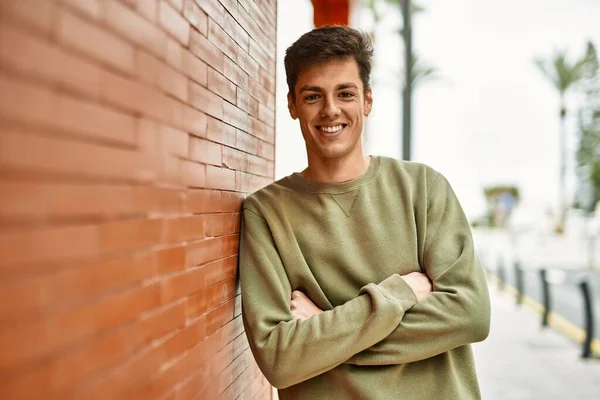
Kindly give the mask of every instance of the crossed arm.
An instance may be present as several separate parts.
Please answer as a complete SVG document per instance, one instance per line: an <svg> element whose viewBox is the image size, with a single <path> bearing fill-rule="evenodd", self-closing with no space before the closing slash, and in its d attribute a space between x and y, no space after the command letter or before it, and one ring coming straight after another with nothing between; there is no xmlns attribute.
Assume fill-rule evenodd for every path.
<svg viewBox="0 0 600 400"><path fill-rule="evenodd" d="M489 297L483 273L474 252L469 226L450 187L446 183L435 191L436 200L429 205L430 212L439 217L428 219L423 261L424 274L393 275L379 283L371 283L362 288L357 297L331 310L319 310L302 292L293 291L265 219L251 210L244 210L240 252L240 272L242 288L243 320L251 349L263 373L275 387L284 388L317 376L344 363L363 365L401 364L429 358L465 344L482 340L487 336L489 328Z"/></svg>

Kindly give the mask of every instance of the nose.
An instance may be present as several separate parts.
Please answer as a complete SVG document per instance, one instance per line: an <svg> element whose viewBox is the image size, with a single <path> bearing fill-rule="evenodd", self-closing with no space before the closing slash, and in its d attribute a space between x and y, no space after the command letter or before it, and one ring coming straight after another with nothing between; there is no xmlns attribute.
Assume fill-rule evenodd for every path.
<svg viewBox="0 0 600 400"><path fill-rule="evenodd" d="M341 113L340 109L336 103L335 98L330 96L326 96L324 101L323 106L320 112L320 116L323 118L334 119L338 117Z"/></svg>

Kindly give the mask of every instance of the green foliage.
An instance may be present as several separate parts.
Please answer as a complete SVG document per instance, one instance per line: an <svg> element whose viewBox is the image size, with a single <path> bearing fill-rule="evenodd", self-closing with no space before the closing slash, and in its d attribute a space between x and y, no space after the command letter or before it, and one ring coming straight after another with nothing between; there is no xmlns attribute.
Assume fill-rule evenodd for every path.
<svg viewBox="0 0 600 400"><path fill-rule="evenodd" d="M513 185L491 185L493 186L488 186L483 189L485 198L489 201L500 196L505 193L511 194L517 203L520 199L520 192L518 187Z"/></svg>
<svg viewBox="0 0 600 400"><path fill-rule="evenodd" d="M584 67L584 83L586 83L586 103L580 112L578 128L579 132L579 146L577 150L577 159L579 167L579 175L583 185L587 184L591 191L592 200L587 211L591 211L600 199L600 66L594 45L589 41L585 57L587 61Z"/></svg>
<svg viewBox="0 0 600 400"><path fill-rule="evenodd" d="M487 226L494 227L503 227L507 226L513 211L520 199L520 193L519 188L513 185L492 185L484 188L483 191L487 204L487 210L484 221Z"/></svg>

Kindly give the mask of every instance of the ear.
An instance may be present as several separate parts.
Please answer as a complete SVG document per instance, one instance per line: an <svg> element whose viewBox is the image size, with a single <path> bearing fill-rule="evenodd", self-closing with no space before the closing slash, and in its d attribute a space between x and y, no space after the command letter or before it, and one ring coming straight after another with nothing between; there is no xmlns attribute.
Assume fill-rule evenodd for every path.
<svg viewBox="0 0 600 400"><path fill-rule="evenodd" d="M368 117L372 109L373 100L372 93L372 89L370 88L366 91L365 95L364 104L364 117Z"/></svg>
<svg viewBox="0 0 600 400"><path fill-rule="evenodd" d="M288 103L288 108L291 118L295 120L296 119L298 118L298 115L294 99L291 93L288 93L287 97Z"/></svg>

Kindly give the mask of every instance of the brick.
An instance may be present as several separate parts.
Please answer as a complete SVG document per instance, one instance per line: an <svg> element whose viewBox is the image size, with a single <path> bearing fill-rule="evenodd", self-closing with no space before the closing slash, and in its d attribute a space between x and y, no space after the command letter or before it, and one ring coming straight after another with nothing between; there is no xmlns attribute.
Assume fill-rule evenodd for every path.
<svg viewBox="0 0 600 400"><path fill-rule="evenodd" d="M253 173L253 174L267 177L271 175L269 175L269 167L270 163L266 160L256 156L252 155L248 155L248 168L247 172Z"/></svg>
<svg viewBox="0 0 600 400"><path fill-rule="evenodd" d="M205 334L207 336L209 336L223 326L228 322L232 320L234 316L234 300L230 300L225 303L219 306L215 309L208 313L206 317Z"/></svg>
<svg viewBox="0 0 600 400"><path fill-rule="evenodd" d="M165 351L165 345L169 340L155 346L149 346L144 348L133 356L128 358L122 363L113 368L96 379L88 380L67 393L60 393L59 398L72 400L84 398L98 400L105 399L120 398L119 394L131 387L136 382L144 381L158 371L164 363L169 361L168 355Z"/></svg>
<svg viewBox="0 0 600 400"><path fill-rule="evenodd" d="M205 239L190 245L187 250L186 261L186 265L190 267L203 264L223 258L237 255L239 243L239 237L238 233L233 235L228 235L215 238Z"/></svg>
<svg viewBox="0 0 600 400"><path fill-rule="evenodd" d="M208 89L217 94L223 98L231 103L236 103L236 88L235 84L230 81L225 77L216 71L209 67L208 72Z"/></svg>
<svg viewBox="0 0 600 400"><path fill-rule="evenodd" d="M75 57L56 46L31 34L20 31L6 24L0 24L0 63L9 68L21 74L25 74L33 77L48 80L61 86L85 95L89 97L98 97L100 85L100 68L93 64L79 58Z"/></svg>
<svg viewBox="0 0 600 400"><path fill-rule="evenodd" d="M186 51L183 54L183 71L186 75L197 83L203 86L206 86L208 81L207 74L207 65L201 60L190 52Z"/></svg>
<svg viewBox="0 0 600 400"><path fill-rule="evenodd" d="M215 167L207 164L206 169L206 187L212 189L235 190L235 172L231 169Z"/></svg>
<svg viewBox="0 0 600 400"><path fill-rule="evenodd" d="M185 190L179 188L163 187L141 186L136 186L134 192L135 206L138 213L159 213L163 215L174 214L181 214L184 210L186 194Z"/></svg>
<svg viewBox="0 0 600 400"><path fill-rule="evenodd" d="M188 298L186 304L186 315L188 319L197 317L204 314L231 299L235 296L235 277L222 282L201 291Z"/></svg>
<svg viewBox="0 0 600 400"><path fill-rule="evenodd" d="M237 90L236 103L235 101L236 106L254 117L258 117L259 105L258 100L252 97L245 91L238 87Z"/></svg>
<svg viewBox="0 0 600 400"><path fill-rule="evenodd" d="M55 182L19 181L0 182L0 192L4 195L0 196L0 219L8 220L13 219L32 219L36 220L61 218L108 217L131 214L137 212L133 200L133 189L127 186L115 185L97 185Z"/></svg>
<svg viewBox="0 0 600 400"><path fill-rule="evenodd" d="M30 373L23 374L3 388L6 394L28 393L28 395L37 398L42 398L50 392L56 391L66 388L68 385L114 364L143 346L182 326L185 322L184 305L179 304L152 313L144 317L140 322L131 324L96 339L84 346L71 351L63 357L57 358Z"/></svg>
<svg viewBox="0 0 600 400"><path fill-rule="evenodd" d="M136 2L135 7L138 12L143 16L150 21L154 23L157 21L158 8L158 4L157 0L133 0Z"/></svg>
<svg viewBox="0 0 600 400"><path fill-rule="evenodd" d="M209 19L208 28L208 39L218 47L226 55L233 60L237 60L237 49L238 47L234 40L214 21L211 19Z"/></svg>
<svg viewBox="0 0 600 400"><path fill-rule="evenodd" d="M47 1L41 2L38 0L22 0L18 1L0 1L0 19L3 23L6 21L16 21L21 22L48 36L52 35L55 31L58 8L54 1Z"/></svg>
<svg viewBox="0 0 600 400"><path fill-rule="evenodd" d="M206 36L208 35L208 17L206 13L196 4L194 0L185 0L184 4L183 13L184 18L203 35Z"/></svg>
<svg viewBox="0 0 600 400"><path fill-rule="evenodd" d="M183 184L189 187L203 188L206 184L206 169L205 165L190 161L184 161L182 165L182 180Z"/></svg>
<svg viewBox="0 0 600 400"><path fill-rule="evenodd" d="M133 81L122 76L114 74L109 71L103 71L101 81L101 98L110 103L131 112L149 115L162 121L166 119L166 113L162 110L161 103L162 99L159 91L149 86L138 81Z"/></svg>
<svg viewBox="0 0 600 400"><path fill-rule="evenodd" d="M269 177L263 177L250 173L242 171L236 171L236 190L240 191L244 193L252 193L272 182L272 179Z"/></svg>
<svg viewBox="0 0 600 400"><path fill-rule="evenodd" d="M247 52L242 49L238 49L237 55L238 57L237 61L237 65L245 71L251 78L255 79L259 79L259 70L260 68L258 62L250 56Z"/></svg>
<svg viewBox="0 0 600 400"><path fill-rule="evenodd" d="M248 74L229 58L225 57L224 62L224 66L223 73L227 78L233 82L239 87L245 90L249 89L248 88Z"/></svg>
<svg viewBox="0 0 600 400"><path fill-rule="evenodd" d="M187 250L186 246L180 246L161 250L156 253L157 270L159 274L164 274L182 270L186 267L186 256Z"/></svg>
<svg viewBox="0 0 600 400"><path fill-rule="evenodd" d="M233 256L212 262L199 267L188 269L178 274L176 274L162 281L161 288L161 295L164 302L171 302L185 297L223 281L228 279L235 278L237 270L237 257Z"/></svg>
<svg viewBox="0 0 600 400"><path fill-rule="evenodd" d="M171 5L178 11L181 12L183 8L183 6L184 0L168 0Z"/></svg>
<svg viewBox="0 0 600 400"><path fill-rule="evenodd" d="M160 130L161 138L161 149L179 157L187 157L189 150L189 135L185 132L171 127L166 125L162 125Z"/></svg>
<svg viewBox="0 0 600 400"><path fill-rule="evenodd" d="M32 361L36 358L46 356L71 343L89 336L103 329L109 328L134 319L142 312L151 310L159 305L159 285L151 285L130 290L104 299L99 302L65 312L52 318L40 321L34 320L22 320L20 324L11 327L1 332L0 337L5 346L0 366L0 370L11 367L21 366Z"/></svg>
<svg viewBox="0 0 600 400"><path fill-rule="evenodd" d="M164 241L167 243L173 243L201 239L205 237L205 221L203 216L186 216L182 217L169 218L164 220Z"/></svg>
<svg viewBox="0 0 600 400"><path fill-rule="evenodd" d="M98 228L99 244L102 251L107 253L112 252L153 246L161 243L162 233L162 222L158 219L136 219L134 220L114 221L102 224Z"/></svg>
<svg viewBox="0 0 600 400"><path fill-rule="evenodd" d="M223 25L223 19L226 12L223 6L216 1L210 0L195 0L196 3L219 25Z"/></svg>
<svg viewBox="0 0 600 400"><path fill-rule="evenodd" d="M260 142L259 140L258 152L258 156L266 159L272 161L274 161L275 153L275 146L272 144L261 140Z"/></svg>
<svg viewBox="0 0 600 400"><path fill-rule="evenodd" d="M89 17L96 20L101 20L103 13L101 0L62 0L63 3Z"/></svg>
<svg viewBox="0 0 600 400"><path fill-rule="evenodd" d="M3 132L0 136L0 168L44 174L50 173L73 177L101 178L114 180L143 182L156 178L158 173L158 166L154 157L128 150L67 141L55 138L39 137L13 132Z"/></svg>
<svg viewBox="0 0 600 400"><path fill-rule="evenodd" d="M275 74L275 66L274 62L268 55L252 38L249 42L249 54L253 59L257 61L259 65L263 68L270 74Z"/></svg>
<svg viewBox="0 0 600 400"><path fill-rule="evenodd" d="M203 61L221 73L224 67L224 53L219 48L200 33L192 31L190 41L190 51Z"/></svg>
<svg viewBox="0 0 600 400"><path fill-rule="evenodd" d="M244 197L241 193L222 191L222 196L221 205L222 207L221 212L240 212L241 210Z"/></svg>
<svg viewBox="0 0 600 400"><path fill-rule="evenodd" d="M264 122L271 127L275 127L275 112L270 108L266 106L261 103L259 103L259 120L260 120Z"/></svg>
<svg viewBox="0 0 600 400"><path fill-rule="evenodd" d="M249 41L250 37L248 34L241 26L231 14L225 13L223 28L235 41L238 45L242 47L246 51L248 51ZM233 8L237 10L237 6Z"/></svg>
<svg viewBox="0 0 600 400"><path fill-rule="evenodd" d="M208 117L207 124L207 138L215 142L224 144L230 146L235 146L236 136L236 129L232 126L222 122L214 118Z"/></svg>
<svg viewBox="0 0 600 400"><path fill-rule="evenodd" d="M249 117L249 124L248 133L270 143L274 143L274 131L268 126L263 122L253 117Z"/></svg>
<svg viewBox="0 0 600 400"><path fill-rule="evenodd" d="M246 9L253 20L257 22L257 27L260 28L265 35L273 39L276 35L276 29L275 25L272 20L266 17L265 13L264 8L260 8L254 1L249 1L245 4L241 3L239 4L243 6L247 4L248 6ZM272 51L274 49L269 49Z"/></svg>
<svg viewBox="0 0 600 400"><path fill-rule="evenodd" d="M138 72L142 80L149 84L155 84L165 92L185 102L188 94L187 81L186 77L181 73L146 53L142 51L138 51L136 58Z"/></svg>
<svg viewBox="0 0 600 400"><path fill-rule="evenodd" d="M260 140L249 134L239 130L236 130L236 137L235 148L250 154L258 154L260 144Z"/></svg>
<svg viewBox="0 0 600 400"><path fill-rule="evenodd" d="M264 86L257 81L253 79L249 79L248 86L249 93L261 103L268 106L274 110L274 94L273 94L266 90Z"/></svg>
<svg viewBox="0 0 600 400"><path fill-rule="evenodd" d="M189 82L189 101L190 105L197 109L206 113L207 114L219 119L223 118L223 112L224 102L220 97L203 87L192 82Z"/></svg>
<svg viewBox="0 0 600 400"><path fill-rule="evenodd" d="M129 144L135 143L135 130L134 119L128 115L94 103L74 99L64 95L59 95L32 84L24 84L20 82L6 80L0 77L0 89L5 96L0 100L0 113L10 120L14 120L45 125L52 128L61 129L85 137L102 138Z"/></svg>
<svg viewBox="0 0 600 400"><path fill-rule="evenodd" d="M221 192L216 190L190 190L187 192L186 207L186 211L192 213L199 213L218 212L222 210Z"/></svg>
<svg viewBox="0 0 600 400"><path fill-rule="evenodd" d="M197 395L202 393L202 392L206 387L210 386L211 382L208 374L208 370L207 366L203 366L199 371L195 371L191 378L185 381L183 385L177 388L176 394L178 399L185 399L197 397Z"/></svg>
<svg viewBox="0 0 600 400"><path fill-rule="evenodd" d="M248 154L240 151L236 149L225 147L223 150L223 163L229 168L235 170L248 171Z"/></svg>
<svg viewBox="0 0 600 400"><path fill-rule="evenodd" d="M196 138L191 138L190 143L189 153L189 157L191 160L206 164L210 164L218 166L221 166L222 160L222 147L220 144L212 142L207 140Z"/></svg>
<svg viewBox="0 0 600 400"><path fill-rule="evenodd" d="M108 65L127 73L133 73L134 69L134 50L133 46L111 33L87 22L80 17L63 10L60 12L59 19L58 39L60 43ZM72 33L77 31L77 35Z"/></svg>
<svg viewBox="0 0 600 400"><path fill-rule="evenodd" d="M183 55L185 50L177 41L169 37L168 37L166 42L165 57L167 64L179 71L185 73L185 67Z"/></svg>
<svg viewBox="0 0 600 400"><path fill-rule="evenodd" d="M265 69L260 68L258 72L258 78L257 80L261 86L265 88L270 94L275 94L276 92L276 87L275 76L268 73L267 73Z"/></svg>
<svg viewBox="0 0 600 400"><path fill-rule="evenodd" d="M137 142L141 149L148 152L155 153L160 152L160 124L155 121L151 120L147 118L139 118L137 122Z"/></svg>
<svg viewBox="0 0 600 400"><path fill-rule="evenodd" d="M68 97L60 97L56 105L55 124L59 128L74 132L84 136L107 139L123 143L132 144L136 142L135 121L133 117L127 114L102 106L95 104L73 99Z"/></svg>
<svg viewBox="0 0 600 400"><path fill-rule="evenodd" d="M63 262L75 260L87 257L96 256L99 252L99 247L96 227L89 225L84 226L58 227L48 227L7 231L0 234L0 249L3 254L0 264L0 269L13 269L19 266L30 266L35 263Z"/></svg>
<svg viewBox="0 0 600 400"><path fill-rule="evenodd" d="M188 45L190 34L190 26L186 20L170 5L167 2L163 1L159 4L159 23L164 29L184 46Z"/></svg>
<svg viewBox="0 0 600 400"><path fill-rule="evenodd" d="M186 174L187 172L185 161L178 158L172 155L164 154L162 158L162 173L157 181L158 184L163 184L173 186L180 186L185 185Z"/></svg>
<svg viewBox="0 0 600 400"><path fill-rule="evenodd" d="M105 18L107 23L112 29L138 45L146 49L159 57L163 55L167 38L165 33L158 28L151 22L147 20L132 10L116 0L110 0L105 3Z"/></svg>
<svg viewBox="0 0 600 400"><path fill-rule="evenodd" d="M52 125L54 120L54 105L57 101L57 97L54 93L34 85L11 80L1 75L0 76L0 92L4 95L0 97L0 114L6 119L13 121L28 121L35 124L43 124Z"/></svg>
<svg viewBox="0 0 600 400"><path fill-rule="evenodd" d="M205 217L205 226L206 224L205 234L210 237L222 236L225 235L239 232L239 213L219 213L217 214L207 214Z"/></svg>
<svg viewBox="0 0 600 400"><path fill-rule="evenodd" d="M184 130L196 136L201 137L206 137L207 131L207 115L191 107L187 106L183 106L183 115L181 119L181 125Z"/></svg>
<svg viewBox="0 0 600 400"><path fill-rule="evenodd" d="M249 116L244 110L240 109L233 105L223 101L223 121L234 126L239 129L246 131L248 131L249 127ZM259 116L260 114L260 106L259 108Z"/></svg>
<svg viewBox="0 0 600 400"><path fill-rule="evenodd" d="M26 278L4 287L0 292L0 318L15 316L21 313L30 317L40 318L44 315L49 315L52 309L70 302L98 296L106 292L152 277L156 273L152 255L147 254L133 256L129 255L123 257L94 262L81 263L80 265L53 273Z"/></svg>

